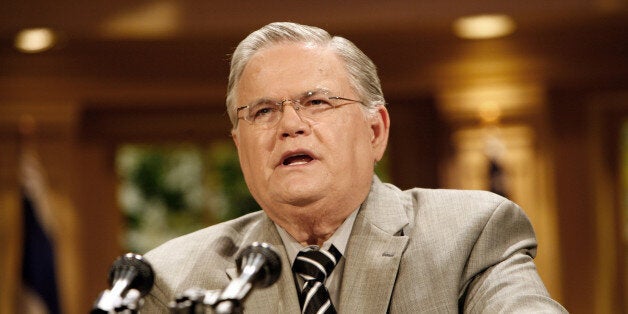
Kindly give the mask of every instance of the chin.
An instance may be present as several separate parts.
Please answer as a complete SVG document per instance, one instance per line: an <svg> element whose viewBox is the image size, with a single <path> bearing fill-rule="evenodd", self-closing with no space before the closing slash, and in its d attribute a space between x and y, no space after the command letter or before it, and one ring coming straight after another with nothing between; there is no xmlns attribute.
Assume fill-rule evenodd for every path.
<svg viewBox="0 0 628 314"><path fill-rule="evenodd" d="M304 207L310 204L314 203L324 197L325 193L319 190L321 189L312 190L304 188L300 188L297 186L292 186L290 190L276 191L279 192L273 199L281 203L290 205L298 207Z"/></svg>
<svg viewBox="0 0 628 314"><path fill-rule="evenodd" d="M316 202L322 198L324 196L318 193L314 194L310 193L299 193L301 194L294 195L290 195L285 198L286 202L294 206L300 207L304 207L308 205Z"/></svg>

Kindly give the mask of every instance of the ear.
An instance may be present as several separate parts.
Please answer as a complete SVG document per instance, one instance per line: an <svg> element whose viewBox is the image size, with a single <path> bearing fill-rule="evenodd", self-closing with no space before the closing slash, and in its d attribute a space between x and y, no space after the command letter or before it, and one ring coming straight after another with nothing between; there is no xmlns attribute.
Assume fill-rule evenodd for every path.
<svg viewBox="0 0 628 314"><path fill-rule="evenodd" d="M370 119L370 125L372 133L371 142L373 153L374 158L376 162L381 160L383 156L387 146L390 125L390 121L388 112L385 106L381 105L377 107L377 112L372 115Z"/></svg>
<svg viewBox="0 0 628 314"><path fill-rule="evenodd" d="M232 128L231 132L231 136L237 149L239 149L239 144L238 133L237 129Z"/></svg>

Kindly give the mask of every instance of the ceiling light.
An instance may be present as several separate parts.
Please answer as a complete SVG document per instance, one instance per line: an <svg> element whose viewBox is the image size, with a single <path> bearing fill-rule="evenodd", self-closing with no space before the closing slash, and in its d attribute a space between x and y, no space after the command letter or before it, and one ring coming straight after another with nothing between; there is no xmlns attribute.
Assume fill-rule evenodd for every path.
<svg viewBox="0 0 628 314"><path fill-rule="evenodd" d="M54 45L56 41L56 37L54 32L50 29L46 28L31 28L29 29L25 29L21 31L16 35L15 42L15 47L19 50L26 53L35 53L44 51L50 49Z"/></svg>
<svg viewBox="0 0 628 314"><path fill-rule="evenodd" d="M108 18L106 18L101 26L105 36L109 38L133 38L137 39L162 38L175 35L182 24L183 9L179 3L175 1L153 1L145 5L140 6L132 10L120 12Z"/></svg>
<svg viewBox="0 0 628 314"><path fill-rule="evenodd" d="M478 110L478 114L480 118L484 123L488 124L492 124L498 122L501 116L501 109L498 103L489 101L480 104Z"/></svg>
<svg viewBox="0 0 628 314"><path fill-rule="evenodd" d="M470 39L485 39L501 37L511 34L515 29L515 22L511 17L501 14L493 14L487 15L481 15L462 17L456 20L453 26L455 34L461 38Z"/></svg>

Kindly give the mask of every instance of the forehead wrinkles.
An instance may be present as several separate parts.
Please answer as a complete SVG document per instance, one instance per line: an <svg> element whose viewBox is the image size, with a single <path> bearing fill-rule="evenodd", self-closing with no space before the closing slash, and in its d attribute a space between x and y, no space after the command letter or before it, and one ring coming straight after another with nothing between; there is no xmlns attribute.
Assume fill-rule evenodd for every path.
<svg viewBox="0 0 628 314"><path fill-rule="evenodd" d="M341 59L329 48L290 43L275 45L261 50L252 57L243 72L237 85L236 93L239 103L258 97L271 97L275 98L290 97L309 89L320 88L330 89L335 92L348 92L349 85L348 74Z"/></svg>

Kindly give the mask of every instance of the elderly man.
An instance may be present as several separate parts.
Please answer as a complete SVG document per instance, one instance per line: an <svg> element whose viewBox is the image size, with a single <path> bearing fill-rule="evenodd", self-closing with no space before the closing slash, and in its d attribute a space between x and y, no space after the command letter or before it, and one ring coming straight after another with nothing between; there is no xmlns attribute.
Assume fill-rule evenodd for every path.
<svg viewBox="0 0 628 314"><path fill-rule="evenodd" d="M374 175L374 166L382 158L387 144L390 122L376 69L372 61L348 40L331 36L323 29L291 23L272 23L252 33L239 44L232 57L227 98L227 109L233 124L232 134L248 188L263 210L170 241L145 255L156 270L156 281L144 308L145 312L167 311L167 303L188 288L221 289L229 283L238 251L255 241L266 242L274 246L280 255L283 270L277 283L268 288L253 291L245 304L245 311L253 313L356 313L545 312L563 312L563 308L551 299L537 273L533 260L536 252L536 241L531 225L520 208L508 200L488 192L415 189L402 191L392 185L383 183ZM325 270L321 279L305 274L303 260Z"/></svg>

